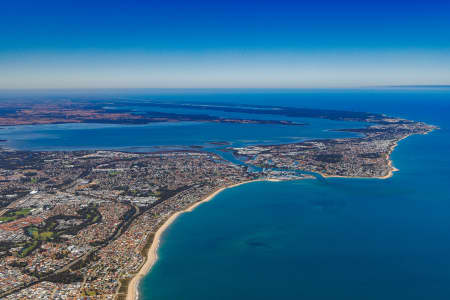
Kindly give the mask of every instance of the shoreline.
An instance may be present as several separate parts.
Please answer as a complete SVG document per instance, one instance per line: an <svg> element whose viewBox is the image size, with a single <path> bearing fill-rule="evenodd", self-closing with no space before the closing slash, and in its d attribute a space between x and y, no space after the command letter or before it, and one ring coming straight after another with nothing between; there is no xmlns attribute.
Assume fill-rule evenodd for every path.
<svg viewBox="0 0 450 300"><path fill-rule="evenodd" d="M138 290L140 281L144 276L148 274L151 269L156 262L158 258L157 252L160 244L161 236L170 225L175 221L177 217L184 213L188 212L192 212L196 207L203 203L211 200L223 191L227 189L236 187L245 184L254 182L265 181L280 181L282 180L264 179L255 179L227 186L220 188L203 199L191 205L185 209L174 213L159 227L154 236L153 240L149 249L144 263L139 270L133 277L130 281L127 289L126 300L139 300L139 292Z"/></svg>
<svg viewBox="0 0 450 300"><path fill-rule="evenodd" d="M394 175L394 171L395 172L401 171L399 169L393 166L392 162L393 161L389 159L388 165L390 170L389 171L385 176L365 177L348 176L336 175L328 175L318 172L317 173L321 175L324 178L339 178L358 179L382 179L382 180L390 178Z"/></svg>
<svg viewBox="0 0 450 300"><path fill-rule="evenodd" d="M395 172L401 171L399 169L393 166L393 162L392 161L391 156L393 152L398 145L398 142L409 137L411 135L407 135L394 142L394 144L390 147L390 151L386 154L386 158L388 162L389 171L386 175L382 176L368 177L345 176L335 175L328 175L318 172L316 172L322 176L322 177L327 178L340 178L361 179L386 179L390 178L394 175L394 171Z"/></svg>
<svg viewBox="0 0 450 300"><path fill-rule="evenodd" d="M211 200L224 190L242 185L248 183L261 181L278 182L283 181L283 180L272 178L267 178L263 179L257 179L243 182L220 188L205 198L193 204L184 210L176 212L169 217L156 232L147 254L146 260L140 269L130 281L127 289L126 300L139 300L139 292L138 290L140 281L151 269L156 262L158 258L157 252L159 247L161 237L164 232L175 220L178 216L184 213L193 211L198 206L203 203ZM370 179L387 179L392 177L399 169L393 166L393 163L391 157L392 153L399 144L397 143L411 135L406 135L393 143L390 149L389 153L385 154L388 161L389 172L385 176L371 177L358 177L334 175L328 175L318 172L316 172L325 178L337 178Z"/></svg>

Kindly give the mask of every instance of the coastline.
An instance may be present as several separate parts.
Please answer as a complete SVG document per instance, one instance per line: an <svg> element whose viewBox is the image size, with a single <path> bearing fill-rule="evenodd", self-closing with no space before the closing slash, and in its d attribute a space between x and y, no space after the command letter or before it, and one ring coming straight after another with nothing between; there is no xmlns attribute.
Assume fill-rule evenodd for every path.
<svg viewBox="0 0 450 300"><path fill-rule="evenodd" d="M250 180L220 188L201 200L195 203L183 210L174 213L159 227L155 234L144 263L138 271L129 282L125 299L128 300L139 300L139 285L141 280L151 269L156 262L158 258L157 252L160 244L161 236L170 225L175 221L177 217L184 213L193 211L198 206L213 199L216 196L224 190L253 182L263 181L276 182L285 181L275 178L259 178L261 179ZM385 176L371 177L358 177L334 175L329 175L318 172L316 172L325 178L337 178L370 179L387 179L393 176L395 171L396 173L400 169L395 168L391 159L391 155L394 150L398 146L398 142L410 136L407 135L394 142L390 147L390 151L385 155L388 162L389 172Z"/></svg>
<svg viewBox="0 0 450 300"><path fill-rule="evenodd" d="M393 163L391 157L392 153L398 145L398 142L410 136L411 135L407 135L394 142L389 151L386 155L386 159L388 162L389 171L386 175L382 176L370 177L361 177L347 176L333 175L329 175L318 172L316 172L322 176L322 177L327 178L343 178L364 179L386 179L391 178L394 174L394 172L398 172L400 170L399 169L393 166Z"/></svg>
<svg viewBox="0 0 450 300"><path fill-rule="evenodd" d="M389 168L389 172L385 176L367 177L359 177L335 175L328 175L323 173L317 172L319 174L324 178L339 178L358 179L386 179L390 178L394 175L394 171L395 172L401 171L399 169L393 166L392 162L393 161L389 159L388 164Z"/></svg>
<svg viewBox="0 0 450 300"><path fill-rule="evenodd" d="M404 136L395 141L394 142L390 147L389 151L386 155L386 159L388 162L389 171L386 175L382 176L370 177L345 176L335 175L329 175L319 172L315 172L319 174L324 178L343 178L364 179L386 179L390 178L394 175L394 171L395 172L401 171L399 169L394 166L392 161L391 156L393 152L398 145L399 142L409 137L414 134L408 134ZM422 135L427 135L435 130L440 129L439 127L435 126L434 127L434 128L426 132L422 133Z"/></svg>
<svg viewBox="0 0 450 300"><path fill-rule="evenodd" d="M126 296L126 300L139 300L139 294L138 290L140 281L151 269L156 262L158 258L157 252L159 247L161 237L165 230L175 221L177 217L184 213L193 211L196 207L203 203L211 200L220 193L225 190L231 188L239 186L244 184L261 181L278 181L280 180L268 179L255 179L227 186L220 188L205 198L193 204L187 208L183 210L176 212L169 217L158 229L155 234L153 240L149 249L146 257L145 262L141 267L139 271L133 277L130 281L128 285Z"/></svg>

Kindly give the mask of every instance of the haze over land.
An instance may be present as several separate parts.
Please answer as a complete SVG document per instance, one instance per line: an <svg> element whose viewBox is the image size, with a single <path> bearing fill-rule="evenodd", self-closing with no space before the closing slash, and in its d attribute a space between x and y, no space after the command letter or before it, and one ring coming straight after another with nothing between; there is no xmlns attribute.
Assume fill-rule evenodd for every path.
<svg viewBox="0 0 450 300"><path fill-rule="evenodd" d="M104 299L113 300L204 299L231 300L316 299L377 300L381 299L448 300L450 293L450 193L449 120L450 106L450 1L361 1L351 0L287 1L216 1L198 0L150 1L20 0L1 3L0 31L0 299Z"/></svg>

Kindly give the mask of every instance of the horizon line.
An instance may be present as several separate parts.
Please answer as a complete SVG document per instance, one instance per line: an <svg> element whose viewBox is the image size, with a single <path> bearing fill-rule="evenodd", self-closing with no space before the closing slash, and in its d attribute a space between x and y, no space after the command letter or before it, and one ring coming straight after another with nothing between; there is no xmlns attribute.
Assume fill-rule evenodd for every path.
<svg viewBox="0 0 450 300"><path fill-rule="evenodd" d="M333 86L313 87L79 87L71 88L67 87L57 88L46 87L38 88L0 88L0 91L66 91L89 90L304 90L337 89L348 89L393 88L421 88L425 89L442 88L450 88L450 84L415 84L411 85L380 85L358 86L353 86L337 87Z"/></svg>

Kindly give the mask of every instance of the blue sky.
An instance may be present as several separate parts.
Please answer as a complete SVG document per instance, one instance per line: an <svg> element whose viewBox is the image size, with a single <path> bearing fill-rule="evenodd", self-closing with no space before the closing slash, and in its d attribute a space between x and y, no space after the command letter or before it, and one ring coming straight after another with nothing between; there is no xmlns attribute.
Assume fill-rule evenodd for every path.
<svg viewBox="0 0 450 300"><path fill-rule="evenodd" d="M33 1L1 1L0 12L0 88L78 88L114 87L347 87L381 85L424 84L450 84L450 1L233 1Z"/></svg>

